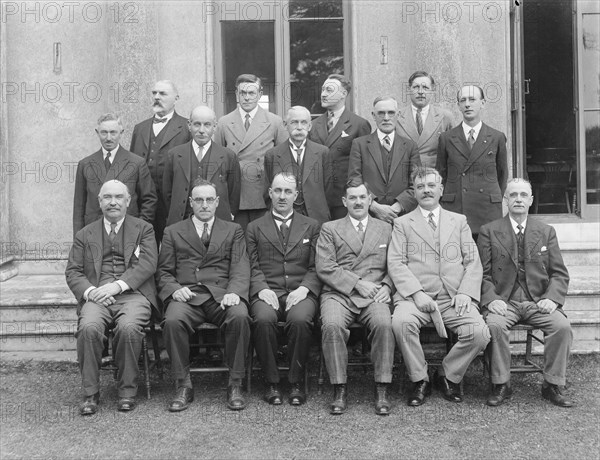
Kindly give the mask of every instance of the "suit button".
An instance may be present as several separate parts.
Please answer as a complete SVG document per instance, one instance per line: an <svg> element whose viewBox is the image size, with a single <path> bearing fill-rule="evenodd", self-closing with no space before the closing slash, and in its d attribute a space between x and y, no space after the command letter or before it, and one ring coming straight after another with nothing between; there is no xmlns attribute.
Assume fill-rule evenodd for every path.
<svg viewBox="0 0 600 460"><path fill-rule="evenodd" d="M285 275L285 278L287 279L290 277L287 275Z"/></svg>
<svg viewBox="0 0 600 460"><path fill-rule="evenodd" d="M485 191L482 189L480 189L479 192L482 193Z"/></svg>
<svg viewBox="0 0 600 460"><path fill-rule="evenodd" d="M197 268L196 267L196 271L199 271L201 269Z"/></svg>
<svg viewBox="0 0 600 460"><path fill-rule="evenodd" d="M463 172L462 175L463 176L467 175Z"/></svg>
<svg viewBox="0 0 600 460"><path fill-rule="evenodd" d="M467 189L465 188L463 188L463 192L467 192Z"/></svg>

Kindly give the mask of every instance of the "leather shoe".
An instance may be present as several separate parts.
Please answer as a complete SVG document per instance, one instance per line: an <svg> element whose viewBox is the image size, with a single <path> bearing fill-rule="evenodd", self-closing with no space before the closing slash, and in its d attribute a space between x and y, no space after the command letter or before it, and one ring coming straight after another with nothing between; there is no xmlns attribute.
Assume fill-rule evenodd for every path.
<svg viewBox="0 0 600 460"><path fill-rule="evenodd" d="M347 389L346 384L334 384L334 397L332 402L330 406L330 413L333 415L338 415L342 414L346 411L347 405Z"/></svg>
<svg viewBox="0 0 600 460"><path fill-rule="evenodd" d="M99 391L96 394L84 397L84 399L79 408L80 411L80 415L84 416L88 415L92 415L96 413L98 409L99 399Z"/></svg>
<svg viewBox="0 0 600 460"><path fill-rule="evenodd" d="M306 395L303 390L300 382L296 382L298 383L293 383L290 391L289 400L290 405L297 406L304 404L306 401Z"/></svg>
<svg viewBox="0 0 600 460"><path fill-rule="evenodd" d="M242 410L246 408L246 403L242 393L241 385L229 385L227 392L227 407L231 410Z"/></svg>
<svg viewBox="0 0 600 460"><path fill-rule="evenodd" d="M429 381L422 380L414 383L414 387L412 391L409 395L407 401L407 405L416 407L422 405L425 401L426 397L431 394L431 385Z"/></svg>
<svg viewBox="0 0 600 460"><path fill-rule="evenodd" d="M127 397L123 398L119 398L117 406L118 411L125 412L129 412L134 410L136 406L136 399L131 397Z"/></svg>
<svg viewBox="0 0 600 460"><path fill-rule="evenodd" d="M277 384L269 384L266 392L264 396L265 401L272 405L282 405L282 396Z"/></svg>
<svg viewBox="0 0 600 460"><path fill-rule="evenodd" d="M177 389L175 398L171 401L168 410L171 412L177 412L185 410L189 407L189 405L194 399L194 392L193 388L181 387Z"/></svg>
<svg viewBox="0 0 600 460"><path fill-rule="evenodd" d="M548 400L554 404L560 407L573 407L574 403L563 396L559 386L545 382L543 383L542 390L542 397Z"/></svg>
<svg viewBox="0 0 600 460"><path fill-rule="evenodd" d="M391 408L391 404L388 398L387 394L388 384L384 383L376 383L375 388L375 413L378 415L389 415Z"/></svg>
<svg viewBox="0 0 600 460"><path fill-rule="evenodd" d="M449 381L444 375L437 375L436 378L437 387L442 394L445 399L449 401L459 403L463 400L460 394L460 390L459 385Z"/></svg>
<svg viewBox="0 0 600 460"><path fill-rule="evenodd" d="M493 407L498 406L511 397L513 392L511 387L507 384L496 384L493 389L487 400L486 404Z"/></svg>

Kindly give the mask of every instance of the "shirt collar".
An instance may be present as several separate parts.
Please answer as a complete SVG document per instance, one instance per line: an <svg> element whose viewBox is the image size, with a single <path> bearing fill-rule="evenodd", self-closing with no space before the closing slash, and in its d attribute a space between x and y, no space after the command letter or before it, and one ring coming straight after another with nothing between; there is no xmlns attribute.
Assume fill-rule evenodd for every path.
<svg viewBox="0 0 600 460"><path fill-rule="evenodd" d="M333 118L335 119L339 119L344 111L345 110L345 106L343 106L339 109L334 111L328 109L328 113L329 111L333 112Z"/></svg>
<svg viewBox="0 0 600 460"><path fill-rule="evenodd" d="M154 118L157 119L162 119L166 118L165 124L166 123L174 116L174 110L171 111L171 112L167 114L163 117L161 117L155 114Z"/></svg>
<svg viewBox="0 0 600 460"><path fill-rule="evenodd" d="M517 229L517 225L519 225L513 218L509 216L512 227L515 234L516 234L520 231ZM527 219L526 217L525 220L520 224L523 230L523 234L524 232L526 227Z"/></svg>
<svg viewBox="0 0 600 460"><path fill-rule="evenodd" d="M287 225L289 226L289 224L292 220L294 211L293 210L286 216L284 216L279 213L275 212L277 211L272 211L272 213L273 215L278 217L279 218L287 221ZM274 219L278 227L280 226L282 222L276 219Z"/></svg>
<svg viewBox="0 0 600 460"><path fill-rule="evenodd" d="M109 233L110 235L111 227L111 222L110 222L105 218L103 218L104 227L108 235ZM115 232L117 235L124 221L125 217L124 217L116 223Z"/></svg>
<svg viewBox="0 0 600 460"><path fill-rule="evenodd" d="M358 231L358 223L361 222L362 222L363 226L363 231L366 231L369 216L367 215L363 220L359 221L348 215L352 224L354 228Z"/></svg>
<svg viewBox="0 0 600 460"><path fill-rule="evenodd" d="M437 222L439 218L441 206L440 208L439 204L436 208L430 211L425 209L420 206L418 206L419 209L425 219L428 220L429 218L429 213L433 211L434 219Z"/></svg>
<svg viewBox="0 0 600 460"><path fill-rule="evenodd" d="M215 219L214 215L213 218L207 222L202 221L198 219L194 216L192 216L192 220L197 231L200 236L203 232L204 226L205 223L208 223L208 231L210 235L213 226L214 224Z"/></svg>
<svg viewBox="0 0 600 460"><path fill-rule="evenodd" d="M257 105L252 111L248 112L244 111L241 107L238 107L239 111L242 121L245 121L245 117L247 113L248 114L250 115L250 120L252 121L256 115L259 106Z"/></svg>
<svg viewBox="0 0 600 460"><path fill-rule="evenodd" d="M198 156L199 152L202 151L203 155L210 149L212 140L209 140L204 146L200 146L195 142L197 141L193 140L192 145L195 155Z"/></svg>
<svg viewBox="0 0 600 460"><path fill-rule="evenodd" d="M482 126L482 122L481 121L476 125L472 127L468 125L463 121L462 123L462 127L464 132L465 137L467 140L469 136L469 132L472 128L474 131L474 137L476 140L478 136Z"/></svg>
<svg viewBox="0 0 600 460"><path fill-rule="evenodd" d="M423 121L425 121L428 115L429 110L430 108L430 104L428 104L428 105L421 109L421 116ZM412 109L413 119L416 119L416 115L418 110L418 108L411 104Z"/></svg>
<svg viewBox="0 0 600 460"><path fill-rule="evenodd" d="M395 131L392 131L392 132L388 134L384 133L378 129L377 128L377 133L380 143L383 143L383 140L385 136L388 136L390 140L390 144L393 144L394 141Z"/></svg>
<svg viewBox="0 0 600 460"><path fill-rule="evenodd" d="M290 140L289 139L289 144L292 151L295 151L296 147L297 148L295 144ZM299 148L302 150L304 150L306 146L306 138L302 143Z"/></svg>
<svg viewBox="0 0 600 460"><path fill-rule="evenodd" d="M110 161L114 160L115 157L120 145L111 151L111 156ZM104 149L102 146L103 158L106 158L108 153L108 150Z"/></svg>

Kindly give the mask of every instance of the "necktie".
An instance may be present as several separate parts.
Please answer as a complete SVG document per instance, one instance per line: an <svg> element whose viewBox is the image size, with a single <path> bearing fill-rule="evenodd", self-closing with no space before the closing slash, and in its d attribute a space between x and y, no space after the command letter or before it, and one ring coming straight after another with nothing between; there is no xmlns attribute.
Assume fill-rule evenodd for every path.
<svg viewBox="0 0 600 460"><path fill-rule="evenodd" d="M286 223L292 218L291 214L288 218L282 218L273 214L272 217L273 215L274 220L281 222L280 227L279 225L279 230L284 241L284 242L288 240L287 239L289 232L289 227Z"/></svg>
<svg viewBox="0 0 600 460"><path fill-rule="evenodd" d="M204 148L203 146L199 146L198 151L197 158L199 162L201 162L203 157L204 152Z"/></svg>
<svg viewBox="0 0 600 460"><path fill-rule="evenodd" d="M296 154L296 161L299 167L302 163L302 151L303 149L299 147L295 147L294 149Z"/></svg>
<svg viewBox="0 0 600 460"><path fill-rule="evenodd" d="M167 119L166 117L162 118L156 118L156 116L153 120L153 124L167 123Z"/></svg>
<svg viewBox="0 0 600 460"><path fill-rule="evenodd" d="M388 135L386 135L383 139L383 146L387 152L390 152L391 148L391 143L390 139Z"/></svg>
<svg viewBox="0 0 600 460"><path fill-rule="evenodd" d="M421 116L422 109L418 108L416 114L416 124L418 133L420 136L423 130L423 125L422 114Z"/></svg>
<svg viewBox="0 0 600 460"><path fill-rule="evenodd" d="M523 228L522 225L518 224L517 227L518 231L517 236L517 242L521 245L523 241L524 236L523 232Z"/></svg>
<svg viewBox="0 0 600 460"><path fill-rule="evenodd" d="M110 223L110 227L111 229L109 235L109 240L111 244L113 244L116 237L116 228L117 224L115 223Z"/></svg>
<svg viewBox="0 0 600 460"><path fill-rule="evenodd" d="M475 142L474 134L475 130L474 129L470 129L469 133L468 142L470 149L472 149Z"/></svg>
<svg viewBox="0 0 600 460"><path fill-rule="evenodd" d="M104 162L106 170L107 171L110 169L111 165L110 157L112 152L108 151L107 155L104 160Z"/></svg>
<svg viewBox="0 0 600 460"><path fill-rule="evenodd" d="M247 113L246 112L244 126L247 132L250 126L250 115Z"/></svg>
<svg viewBox="0 0 600 460"><path fill-rule="evenodd" d="M431 227L435 233L436 228L437 228L436 224L434 220L434 213L432 212L431 211L428 215L428 222Z"/></svg>
<svg viewBox="0 0 600 460"><path fill-rule="evenodd" d="M201 237L201 241L204 246L207 247L208 247L210 238L208 230L208 223L204 223L203 230Z"/></svg>
<svg viewBox="0 0 600 460"><path fill-rule="evenodd" d="M334 125L334 115L333 111L328 111L328 112L327 131L329 132L333 129Z"/></svg>
<svg viewBox="0 0 600 460"><path fill-rule="evenodd" d="M362 223L363 222L359 222L357 226L358 231L358 235L362 243L363 241L364 243L364 234L365 236L364 227Z"/></svg>

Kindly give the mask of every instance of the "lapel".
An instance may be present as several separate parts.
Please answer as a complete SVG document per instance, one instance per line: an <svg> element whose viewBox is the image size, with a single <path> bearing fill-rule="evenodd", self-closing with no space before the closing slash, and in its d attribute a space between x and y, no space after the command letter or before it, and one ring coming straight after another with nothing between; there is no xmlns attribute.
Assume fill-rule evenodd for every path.
<svg viewBox="0 0 600 460"><path fill-rule="evenodd" d="M377 220L369 215L367 226L365 233L364 240L362 243L362 247L358 256L355 260L353 266L355 267L359 265L365 258L375 253L374 248L380 239L381 233L378 228ZM355 235L358 241L360 242L358 235L355 229L353 228L351 222L350 224L351 228Z"/></svg>
<svg viewBox="0 0 600 460"><path fill-rule="evenodd" d="M384 182L387 183L388 176L386 171L384 170L383 163L381 157L381 146L377 134L377 130L367 138L367 149L374 161Z"/></svg>
<svg viewBox="0 0 600 460"><path fill-rule="evenodd" d="M464 168L465 170L469 168L479 157L483 155L487 147L490 143L491 137L491 133L486 124L482 124L479 134L469 156L468 160ZM468 143L467 146L468 149Z"/></svg>
<svg viewBox="0 0 600 460"><path fill-rule="evenodd" d="M103 235L104 229L103 218L102 218L94 224L90 226L88 230L88 237L87 244L91 251L90 255L93 261L95 280L90 280L93 284L98 285L100 277L103 254Z"/></svg>
<svg viewBox="0 0 600 460"><path fill-rule="evenodd" d="M422 132L417 143L419 148L428 141L435 132L441 121L442 115L439 110L435 107L430 104L427 120L426 118Z"/></svg>
<svg viewBox="0 0 600 460"><path fill-rule="evenodd" d="M531 254L537 251L539 244L543 237L543 233L539 227L538 228L537 222L528 217L524 234L524 257L526 261L531 260Z"/></svg>
<svg viewBox="0 0 600 460"><path fill-rule="evenodd" d="M102 149L98 150L100 151L95 152L92 156L90 160L92 164L92 171L96 176L100 184L103 184L108 175L105 168ZM86 176L88 172L86 168L85 174L86 172Z"/></svg>
<svg viewBox="0 0 600 460"><path fill-rule="evenodd" d="M507 214L502 220L497 230L494 230L494 234L507 253L509 254L514 265L518 268L518 251L516 237L513 231L509 216Z"/></svg>
<svg viewBox="0 0 600 460"><path fill-rule="evenodd" d="M107 175L106 180L119 179L122 175L128 171L127 166L129 162L125 149L120 146L115 156L115 158Z"/></svg>
<svg viewBox="0 0 600 460"><path fill-rule="evenodd" d="M246 132L243 126L243 122L239 113L239 109L237 109L237 117L240 123L240 127L244 134L242 137L243 141L241 146L239 150L241 151L247 147L250 144L265 131L269 128L270 124L267 116L264 110L260 107L258 107L258 110L254 118L251 123L248 131Z"/></svg>
<svg viewBox="0 0 600 460"><path fill-rule="evenodd" d="M348 215L345 216L343 220L337 227L338 234L348 245L354 254L358 256L360 254L363 247L363 243L360 240L357 232L353 226ZM366 240L366 234L365 237Z"/></svg>
<svg viewBox="0 0 600 460"><path fill-rule="evenodd" d="M314 120L313 125L316 134L319 142L320 143L329 147L331 145L326 143L328 135L327 130L327 112Z"/></svg>
<svg viewBox="0 0 600 460"><path fill-rule="evenodd" d="M165 128L165 133L164 133L160 148L161 148L165 145L171 140L180 132L181 132L184 127L184 123L182 119L178 115L175 111L173 116ZM148 135L146 138L149 138L149 132Z"/></svg>
<svg viewBox="0 0 600 460"><path fill-rule="evenodd" d="M142 140L144 147L146 148L144 152L147 156L148 152L149 143L153 122L154 117L146 120L140 123L140 136Z"/></svg>
<svg viewBox="0 0 600 460"><path fill-rule="evenodd" d="M259 230L271 245L275 248L282 254L284 253L282 245L279 236L277 226L272 216L272 212L267 212L264 216L260 218L261 223L258 227ZM294 218L296 215L294 213ZM290 236L291 238L291 231Z"/></svg>
<svg viewBox="0 0 600 460"><path fill-rule="evenodd" d="M297 212L294 212L290 229L288 237L288 242L286 252L286 256L295 247L301 242L302 238L306 231L308 224L306 221L301 221Z"/></svg>
<svg viewBox="0 0 600 460"><path fill-rule="evenodd" d="M463 157L467 160L469 159L471 152L468 144L465 138L464 133L462 126L462 121L458 126L451 130L451 141L456 148Z"/></svg>
<svg viewBox="0 0 600 460"><path fill-rule="evenodd" d="M202 243L199 236L197 232L191 216L185 222L185 224L178 233L181 238L185 241L203 258L206 253L206 249ZM213 231L211 235L211 244L212 242L212 236L214 232L217 219L215 219L215 223L213 226Z"/></svg>
<svg viewBox="0 0 600 460"><path fill-rule="evenodd" d="M435 251L439 253L439 248L436 247L434 236L431 228L423 216L421 212L419 207L411 212L410 217L411 227L415 233L417 235ZM440 224L442 217L441 219L442 212L440 212ZM441 228L440 230L440 241L441 239Z"/></svg>
<svg viewBox="0 0 600 460"><path fill-rule="evenodd" d="M420 140L416 125L414 120L412 116L412 105L407 106L400 113L398 123L406 133L408 137L414 140Z"/></svg>
<svg viewBox="0 0 600 460"><path fill-rule="evenodd" d="M194 141L189 141L191 142L187 143L189 156L184 154L183 152L178 152L175 160L183 172L188 183L190 182L191 170L190 162L191 156L195 154L193 150L192 143Z"/></svg>
<svg viewBox="0 0 600 460"><path fill-rule="evenodd" d="M396 130L392 151L390 168L389 177L391 178L400 164L403 158L406 154L406 143L404 139L400 135Z"/></svg>
<svg viewBox="0 0 600 460"><path fill-rule="evenodd" d="M450 238L453 234L456 223L454 217L442 208L440 206L440 214L438 222L439 233L440 237L440 248L446 247L445 245L449 243ZM429 223L426 224L429 226Z"/></svg>
<svg viewBox="0 0 600 460"><path fill-rule="evenodd" d="M221 171L221 165L225 162L224 155L224 151L218 148L214 142L213 142L207 154L210 154L210 163L207 169L207 175L207 179L215 183ZM212 177L208 177L208 176L212 171Z"/></svg>
<svg viewBox="0 0 600 460"><path fill-rule="evenodd" d="M312 172L318 159L317 157L309 145L309 140L307 139L306 143L303 157L302 162L303 163L302 168L303 168L302 181L303 185L307 181L309 177L321 177L322 172L313 176Z"/></svg>
<svg viewBox="0 0 600 460"><path fill-rule="evenodd" d="M340 117L337 123L332 130L327 136L325 146L329 147L339 138L344 130L349 126L350 122L350 114L349 109L345 108ZM325 119L327 119L327 114L325 114Z"/></svg>
<svg viewBox="0 0 600 460"><path fill-rule="evenodd" d="M225 255L221 252L227 247L224 243L229 233L226 226L225 222L220 219L215 217L215 219L210 235L210 243L207 251L206 252L206 256L214 255L218 256L218 259L222 259Z"/></svg>
<svg viewBox="0 0 600 460"><path fill-rule="evenodd" d="M121 229L124 233L123 232L124 242L124 254L125 266L128 267L132 255L137 246L136 242L138 241L139 229L139 224L135 224L126 216Z"/></svg>

